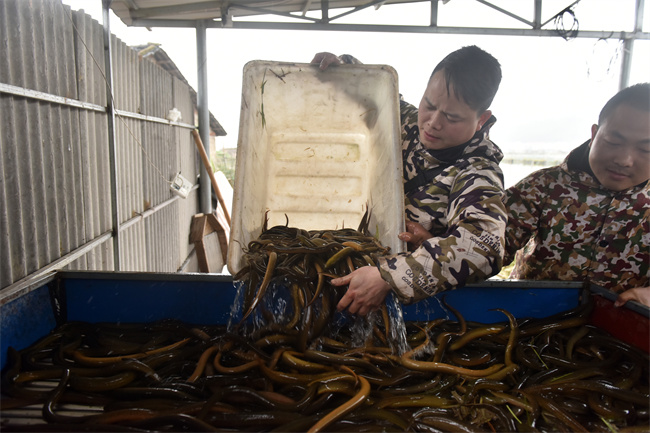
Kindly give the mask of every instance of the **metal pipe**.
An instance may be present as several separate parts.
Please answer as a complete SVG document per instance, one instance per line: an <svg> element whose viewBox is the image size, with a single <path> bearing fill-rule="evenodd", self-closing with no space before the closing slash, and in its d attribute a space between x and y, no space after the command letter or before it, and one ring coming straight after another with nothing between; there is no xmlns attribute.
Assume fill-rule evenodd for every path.
<svg viewBox="0 0 650 433"><path fill-rule="evenodd" d="M534 5L534 11L533 28L535 29L539 29L542 27L541 24L542 4L542 0L535 0Z"/></svg>
<svg viewBox="0 0 650 433"><path fill-rule="evenodd" d="M0 83L0 93L8 94L25 98L39 100L82 109L90 111L94 111L103 113L107 113L107 107L83 101L25 88L2 83ZM131 118L139 120L176 126L189 129L195 129L195 126L187 123L170 121L166 119L123 110L115 109L114 111L117 116Z"/></svg>
<svg viewBox="0 0 650 433"><path fill-rule="evenodd" d="M379 5L380 6L386 1L384 0L372 0L372 1L366 4L359 6L358 6L351 10L341 13L330 18L329 21L331 22L348 15L353 14L370 7Z"/></svg>
<svg viewBox="0 0 650 433"><path fill-rule="evenodd" d="M515 14L504 9L489 2L485 0L474 0L476 1L500 12L503 14L515 19L528 25L532 27L533 27L533 23Z"/></svg>
<svg viewBox="0 0 650 433"><path fill-rule="evenodd" d="M239 4L229 4L229 10L244 10L252 12L255 12L259 15L272 15L279 16L301 20L313 22L320 22L322 19L314 18L302 15L295 15L291 13L283 12L277 12L270 10L262 8L250 6ZM345 14L351 13L355 11L350 11Z"/></svg>
<svg viewBox="0 0 650 433"><path fill-rule="evenodd" d="M122 110L115 110L116 114L120 117L130 118L144 121L149 122L175 126L188 129L196 129L195 125L185 123L181 122L176 122L161 118L153 116L145 115Z"/></svg>
<svg viewBox="0 0 650 433"><path fill-rule="evenodd" d="M635 37L622 37L623 43L623 56L621 64L621 70L619 80L619 91L629 86L629 79L632 60ZM635 7L634 36L642 32L643 28L644 0L637 0Z"/></svg>
<svg viewBox="0 0 650 433"><path fill-rule="evenodd" d="M180 196L175 196L159 204L148 209L124 222L121 226L121 230L124 230L139 222L143 221L146 218L153 215L159 211L165 208L180 199ZM195 191L198 187L198 185L193 185L189 192Z"/></svg>
<svg viewBox="0 0 650 433"><path fill-rule="evenodd" d="M504 28L445 27L439 26L435 27L427 26L393 25L347 24L294 23L264 22L233 21L231 28L238 29L283 30L345 31L372 32L405 33L423 33L469 35L518 36L553 37L559 37L555 30ZM623 32L580 30L576 38L593 38L598 39L615 37L625 33ZM650 40L650 32L639 32L631 36L637 39ZM210 21L209 28L222 28L220 21ZM149 25L157 25L151 21Z"/></svg>
<svg viewBox="0 0 650 433"><path fill-rule="evenodd" d="M503 28L493 28L428 26L355 24L340 24L307 23L303 22L297 23L275 22L241 21L233 21L228 28L241 29L266 30L297 30L375 32L386 33L421 33L475 35L510 36L558 37L558 33L554 30ZM167 21L155 20L135 20L130 26L143 27L176 28L195 27L195 21L189 20ZM616 37L624 32L618 31L598 31L580 30L576 38L585 38L598 39ZM223 29L225 25L221 20L212 20L207 23L207 28ZM639 32L630 36L637 40L650 40L650 32Z"/></svg>
<svg viewBox="0 0 650 433"><path fill-rule="evenodd" d="M627 38L623 40L623 55L621 63L621 70L619 78L619 91L629 86L629 78L632 59L633 48L634 44L634 39Z"/></svg>
<svg viewBox="0 0 650 433"><path fill-rule="evenodd" d="M196 24L197 52L197 64L198 82L197 97L199 128L199 133L207 154L210 155L210 128L209 119L208 96L207 61L207 51L206 20L198 20ZM200 204L201 212L205 214L212 214L211 189L211 183L206 169L202 166L200 169Z"/></svg>
<svg viewBox="0 0 650 433"><path fill-rule="evenodd" d="M547 20L546 22L542 23L541 27L543 27L550 22L554 20L560 15L564 13L565 11L569 10L575 5L581 1L582 0L576 0L568 6L564 8L560 11Z"/></svg>
<svg viewBox="0 0 650 433"><path fill-rule="evenodd" d="M113 235L113 248L114 270L117 271L121 270L120 245L119 197L117 167L117 162L115 136L115 111L113 93L113 78L111 44L110 17L109 10L112 0L102 0L102 9L105 63L105 75L107 82L107 106L106 110L107 114L109 156L110 172L111 206L112 227Z"/></svg>
<svg viewBox="0 0 650 433"><path fill-rule="evenodd" d="M433 27L437 27L438 23L438 10L439 4L438 0L431 0L430 3L430 26Z"/></svg>
<svg viewBox="0 0 650 433"><path fill-rule="evenodd" d="M4 93L31 99L35 99L58 104L74 107L81 108L88 110L102 112L106 112L106 107L78 100L51 94L22 87L15 86L8 84L0 83L0 93Z"/></svg>
<svg viewBox="0 0 650 433"><path fill-rule="evenodd" d="M642 32L643 28L644 5L645 1L646 0L637 0L636 2L635 13L635 33L638 32Z"/></svg>

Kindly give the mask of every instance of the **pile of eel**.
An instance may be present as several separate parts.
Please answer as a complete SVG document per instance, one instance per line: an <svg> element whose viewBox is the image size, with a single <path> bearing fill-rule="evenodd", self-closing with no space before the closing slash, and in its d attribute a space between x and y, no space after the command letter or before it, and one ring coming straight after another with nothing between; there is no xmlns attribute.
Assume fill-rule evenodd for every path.
<svg viewBox="0 0 650 433"><path fill-rule="evenodd" d="M10 350L8 368L3 374L1 407L2 431L227 431L295 431L532 432L626 432L649 431L649 355L587 324L589 303L548 319L515 320L504 310L505 322L493 324L466 323L462 318L407 323L407 338L411 349L398 356L375 335L362 347L352 347L349 335L342 331L337 339L321 337L317 345L300 352L281 332L253 341L219 327L195 326L170 321L133 325L66 323L26 350Z"/></svg>
<svg viewBox="0 0 650 433"><path fill-rule="evenodd" d="M404 323L404 347L398 349L390 343L392 321L385 311L359 342L353 326L330 326L336 320L333 306L342 293L326 282L330 277L344 275L359 266L370 265L387 250L360 229L314 232L275 226L247 246L248 261L237 277L246 283L236 326L209 326L166 321L145 324L65 323L23 351L9 348L7 368L2 374L1 431L222 432L377 432L633 432L650 430L650 359L648 354L588 324L593 303L587 301L571 310L543 319L517 319L503 309L503 322L488 324L468 322L452 306L446 305L455 318ZM290 305L279 314L276 303L287 293Z"/></svg>
<svg viewBox="0 0 650 433"><path fill-rule="evenodd" d="M384 246L368 232L368 212L357 229L346 228L335 230L304 230L286 225L267 228L265 219L261 235L249 243L243 256L244 267L233 277L235 282L241 282L236 313L241 313L237 327L238 332L255 337L259 336L260 332L268 333L270 329L278 331L290 338L297 349L303 351L322 335L335 335L342 324L352 320L336 312L336 305L345 292L346 288L329 285L329 279L344 276L361 266L375 266L377 257L388 254L390 249ZM371 320L390 324L397 302L389 303L381 308L380 314L371 316ZM388 333L385 339L395 347L403 343L399 336ZM373 328L368 326L366 331Z"/></svg>

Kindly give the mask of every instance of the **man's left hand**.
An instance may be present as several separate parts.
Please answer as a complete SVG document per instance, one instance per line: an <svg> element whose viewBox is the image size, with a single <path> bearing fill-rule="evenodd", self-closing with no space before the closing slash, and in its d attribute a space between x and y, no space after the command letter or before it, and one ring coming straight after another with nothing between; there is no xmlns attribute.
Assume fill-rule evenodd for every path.
<svg viewBox="0 0 650 433"><path fill-rule="evenodd" d="M421 224L411 221L406 221L405 225L406 225L407 232L400 233L398 236L401 240L405 241L410 245L409 249L412 250L419 248L423 242L433 237Z"/></svg>

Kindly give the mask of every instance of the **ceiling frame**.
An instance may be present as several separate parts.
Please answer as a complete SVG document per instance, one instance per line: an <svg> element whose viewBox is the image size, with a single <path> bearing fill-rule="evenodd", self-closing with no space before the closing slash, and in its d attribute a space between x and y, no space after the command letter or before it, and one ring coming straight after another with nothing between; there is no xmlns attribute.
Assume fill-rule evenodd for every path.
<svg viewBox="0 0 650 433"><path fill-rule="evenodd" d="M650 34L642 29L645 0L635 0L633 31L615 30L571 30L562 32L557 29L544 28L551 22L567 13L574 14L571 8L582 0L567 1L567 5L542 23L542 12L543 0L533 0L533 20L527 19L494 4L494 0L473 0L477 4L487 6L525 25L523 28L456 27L438 25L439 2L446 3L453 0L281 0L241 0L230 3L226 0L203 1L171 0L102 0L104 12L104 27L108 27L108 11L109 7L128 26L152 28L157 27L196 28L197 52L199 131L201 138L208 147L209 133L206 68L202 67L207 62L206 29L228 29L342 31L483 35L583 38L609 39L618 38L623 44L623 55L619 80L619 88L628 87L634 40L650 40ZM403 3L416 3L424 1L430 3L430 14L429 25L364 24L335 23L335 21L371 7L388 7ZM200 179L201 210L205 213L212 213L210 196L211 186L207 174L202 168ZM245 21L238 19L246 16L274 16L289 18L292 22L280 22L267 20ZM306 16L309 12L320 11L320 18ZM330 18L330 12L347 9Z"/></svg>
<svg viewBox="0 0 650 433"><path fill-rule="evenodd" d="M205 20L208 28L276 29L291 30L316 30L417 33L480 34L515 36L544 36L555 37L560 36L555 29L543 29L558 16L569 10L582 0L573 0L542 23L542 10L543 0L534 0L532 21L496 5L489 0L473 0L474 3L486 6L525 25L524 28L460 27L442 27L437 25L439 0L379 0L365 1L349 0L315 1L309 0L293 3L289 1L272 2L239 0L232 2L224 1L182 2L169 6L142 7L136 0L113 0L111 6L118 17L129 26L142 27L196 27L196 21ZM431 3L431 17L429 26L382 24L340 24L335 21L371 7L390 7L397 4L424 2ZM633 32L609 29L590 31L578 30L575 37L580 38L589 38L650 39L650 33L642 31L642 21L645 0L636 0ZM295 20L290 22L264 21L247 21L232 19L247 16L274 16ZM321 18L307 16L307 11L321 11ZM330 12L349 9L332 17ZM193 18L185 19L181 16L191 14Z"/></svg>

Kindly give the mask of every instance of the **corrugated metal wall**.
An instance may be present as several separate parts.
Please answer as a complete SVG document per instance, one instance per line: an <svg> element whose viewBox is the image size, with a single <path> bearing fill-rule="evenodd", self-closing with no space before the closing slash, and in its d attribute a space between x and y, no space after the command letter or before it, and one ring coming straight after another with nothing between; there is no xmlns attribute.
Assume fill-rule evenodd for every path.
<svg viewBox="0 0 650 433"><path fill-rule="evenodd" d="M4 288L41 271L53 268L84 270L114 270L111 206L111 171L109 153L106 83L104 77L103 29L101 25L86 14L72 11L58 0L1 0L0 5L0 47L3 59L0 63L0 163L3 173L0 190L0 287ZM176 272L192 249L188 242L191 216L199 212L198 192L195 188L187 199L176 198L169 188L169 182L178 171L193 183L197 182L199 162L190 133L194 115L190 87L148 60L139 58L137 53L113 36L112 49L115 108L122 114L115 121L117 184L119 204L121 271ZM164 120L169 110L175 107L182 112L182 121L173 124Z"/></svg>

